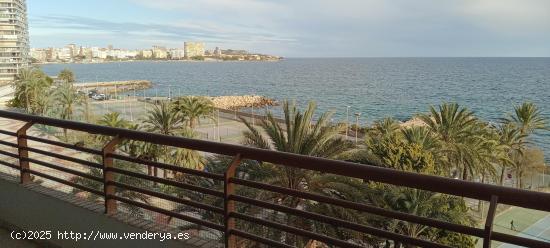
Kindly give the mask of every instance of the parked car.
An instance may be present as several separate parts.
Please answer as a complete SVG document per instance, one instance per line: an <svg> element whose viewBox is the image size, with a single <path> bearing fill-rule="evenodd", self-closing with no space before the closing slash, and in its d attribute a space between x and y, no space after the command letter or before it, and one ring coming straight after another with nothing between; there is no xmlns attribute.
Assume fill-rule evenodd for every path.
<svg viewBox="0 0 550 248"><path fill-rule="evenodd" d="M104 94L94 94L93 96L92 94L92 99L99 101L102 101L107 99L106 95Z"/></svg>

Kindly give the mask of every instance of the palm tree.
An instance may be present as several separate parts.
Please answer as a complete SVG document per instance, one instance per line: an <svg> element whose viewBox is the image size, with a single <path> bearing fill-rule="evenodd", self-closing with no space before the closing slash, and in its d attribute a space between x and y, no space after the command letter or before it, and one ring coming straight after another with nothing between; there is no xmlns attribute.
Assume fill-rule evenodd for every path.
<svg viewBox="0 0 550 248"><path fill-rule="evenodd" d="M418 116L427 126L430 131L441 141L442 149L445 159L444 163L445 163L448 170L459 170L462 174L462 179L466 179L468 174L471 173L465 165L465 160L464 156L468 151L467 139L473 135L473 130L476 124L477 120L473 113L466 108L461 108L457 103L444 103L437 109L431 105L430 110L430 114L425 114Z"/></svg>
<svg viewBox="0 0 550 248"><path fill-rule="evenodd" d="M511 115L507 118L505 120L506 123L510 123L518 127L522 135L529 135L537 131L544 130L548 130L547 121L543 116L541 110L534 104L530 102L524 102L522 105L514 107L514 115Z"/></svg>
<svg viewBox="0 0 550 248"><path fill-rule="evenodd" d="M146 188L152 188L150 181L142 180L138 178L115 173L114 176L114 181L137 187ZM145 203L148 203L149 196L143 194L128 190L119 187L115 187L115 195L128 199ZM126 161L118 160L114 160L113 166L116 168L132 172L142 173L141 166ZM90 188L102 191L104 186L102 183L81 177L73 177L71 181ZM142 217L143 213L140 208L130 205L123 204L130 212L131 214ZM103 174L102 170L97 168L91 168L88 174L97 177L102 178ZM94 194L88 194L88 198L92 200L96 200L101 196ZM101 162L102 158L96 155L93 160ZM83 191L74 187L73 192L78 193L83 192Z"/></svg>
<svg viewBox="0 0 550 248"><path fill-rule="evenodd" d="M58 75L58 79L63 81L65 83L72 83L76 81L74 74L71 70L67 69L63 69Z"/></svg>
<svg viewBox="0 0 550 248"><path fill-rule="evenodd" d="M131 127L131 123L125 119L120 116L120 113L116 112L111 112L104 115L103 115L101 119L97 121L97 124L110 127L119 128L129 128ZM96 135L96 140L103 144L113 138L107 136L101 135Z"/></svg>
<svg viewBox="0 0 550 248"><path fill-rule="evenodd" d="M170 151L171 156L170 157L169 162L174 165L197 170L203 170L204 168L205 161L202 155L198 151L194 150L187 149L181 148L175 148ZM190 129L183 129L179 136L192 139L198 136Z"/></svg>
<svg viewBox="0 0 550 248"><path fill-rule="evenodd" d="M529 166L524 162L528 160L524 158L524 152L528 149L526 145L528 137L532 134L544 130L549 130L546 118L544 118L540 109L534 104L530 102L524 102L523 104L514 107L514 114L507 117L504 120L505 125L509 125L514 127L518 130L516 135L519 135L518 139L519 139L516 151L512 153L514 171L516 172L517 182L517 186L523 188L522 179L522 174L526 169L521 167Z"/></svg>
<svg viewBox="0 0 550 248"><path fill-rule="evenodd" d="M116 112L112 112L104 115L97 123L97 124L110 127L121 128L125 128L129 127L130 123L125 119L120 117L120 113Z"/></svg>
<svg viewBox="0 0 550 248"><path fill-rule="evenodd" d="M474 226L474 221L468 214L468 209L463 199L459 197L444 195L437 193L416 189L396 187L389 185L372 184L370 192L366 194L372 204L379 207L409 214L463 225ZM415 238L423 239L447 245L459 247L475 247L475 243L472 238L466 235L437 230L433 228L426 226L396 219L385 219L377 224L389 231ZM401 247L400 242L394 242L394 247ZM460 239L453 239L454 235L459 235ZM405 244L403 245L406 247L415 247Z"/></svg>
<svg viewBox="0 0 550 248"><path fill-rule="evenodd" d="M179 114L175 111L174 111L173 107L165 102L162 102L158 105L153 105L152 109L148 110L145 118L143 121L144 127L147 131L161 134L166 135L174 136L183 129L182 125L182 121Z"/></svg>
<svg viewBox="0 0 550 248"><path fill-rule="evenodd" d="M389 118L385 118L381 120L376 121L370 131L370 134L374 136L381 137L386 137L391 136L397 134L397 130L398 132L400 128L398 121L390 117Z"/></svg>
<svg viewBox="0 0 550 248"><path fill-rule="evenodd" d="M76 90L72 83L64 83L57 87L55 92L56 96L57 103L60 109L60 118L67 120L72 120L74 113L74 107L81 102L83 98ZM67 138L67 129L63 128L65 140Z"/></svg>
<svg viewBox="0 0 550 248"><path fill-rule="evenodd" d="M294 103L290 104L285 100L283 107L285 117L284 128L275 119L271 112L267 112L267 118L262 120L258 128L241 117L242 122L247 126L248 130L244 132L243 144L259 148L319 157L335 159L341 157L352 145L340 137L341 127L329 125L331 113L322 113L316 122L313 121L316 106L313 102L309 103L308 107L303 113L299 111ZM295 168L273 165L268 163L251 167L246 174L265 175L261 180L266 183L296 190L312 190L310 181L320 174L314 172ZM255 196L263 200L277 201L294 208L304 204L303 199L264 192ZM289 236L285 241L290 244L298 244L305 243L293 236ZM286 220L289 224L295 221L295 217L285 216ZM276 218L275 215L269 218ZM299 223L300 226L306 223Z"/></svg>
<svg viewBox="0 0 550 248"><path fill-rule="evenodd" d="M420 145L424 150L431 151L435 152L437 147L439 146L437 138L434 136L428 128L420 126L411 126L413 127L402 129L401 131L404 139L407 143Z"/></svg>
<svg viewBox="0 0 550 248"><path fill-rule="evenodd" d="M260 129L252 125L246 120L241 118L241 121L247 126L248 130L244 132L244 144L259 148L319 157L336 159L350 148L349 143L338 137L339 131L341 131L339 127L329 125L332 113L323 113L315 123L313 119L316 107L314 102L310 102L307 109L302 113L297 109L295 104L290 104L285 101L283 107L285 118L284 128L277 122L271 112L267 112L267 120L262 120L260 124ZM263 130L267 137L261 134Z"/></svg>
<svg viewBox="0 0 550 248"><path fill-rule="evenodd" d="M499 183L502 187L504 181L506 169L510 167L516 167L517 158L522 155L524 148L526 135L521 134L520 129L516 128L516 126L510 123L505 123L499 127L498 134L499 132L499 140L500 144L506 147L506 159L503 159L500 164L501 168Z"/></svg>
<svg viewBox="0 0 550 248"><path fill-rule="evenodd" d="M153 105L152 109L148 110L146 117L143 121L145 131L152 132L172 136L176 136L184 132L185 128L182 125L182 120L180 116L180 113L174 110L174 106L169 104L165 102L162 102L158 105ZM168 147L159 147L155 145L152 146L148 145L143 147L148 150L148 153L152 151L158 151L162 150L161 157L164 162L169 163L173 159L172 155L172 150ZM164 177L167 178L167 172L168 171L164 170ZM154 175L157 175L157 168L155 167Z"/></svg>
<svg viewBox="0 0 550 248"><path fill-rule="evenodd" d="M177 99L174 103L174 110L180 113L180 116L190 129L194 129L198 123L200 125L200 118L208 116L212 117L211 116L214 111L214 105L210 99L203 97L188 96Z"/></svg>
<svg viewBox="0 0 550 248"><path fill-rule="evenodd" d="M30 113L41 113L50 106L43 106L44 102L44 96L50 95L49 89L51 85L51 79L41 71L33 67L26 69L22 69L19 73L17 78L14 82L13 86L15 89L14 98L9 103L10 106L18 108L23 108Z"/></svg>

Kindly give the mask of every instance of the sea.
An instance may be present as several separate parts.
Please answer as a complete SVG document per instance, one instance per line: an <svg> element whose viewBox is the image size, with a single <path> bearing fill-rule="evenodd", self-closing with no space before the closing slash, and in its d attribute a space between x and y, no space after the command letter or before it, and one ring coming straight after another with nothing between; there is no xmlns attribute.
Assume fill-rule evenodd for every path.
<svg viewBox="0 0 550 248"><path fill-rule="evenodd" d="M418 113L426 113L430 107L446 102L455 102L472 110L479 118L495 123L513 112L513 107L525 101L533 102L541 109L544 116L550 119L550 58L290 58L275 62L209 62L153 61L86 64L48 64L41 66L48 75L56 75L66 67L74 72L79 82L96 82L124 80L149 80L153 82L154 88L139 93L149 96L204 95L214 96L255 94L273 98L279 101L290 100L305 108L308 101L315 101L320 111L334 111L333 121L345 121L348 115L354 123L356 113L360 115L360 124L366 124L387 117L393 117L401 121L408 120ZM544 131L533 136L533 143L543 148L548 159L550 155L550 132Z"/></svg>

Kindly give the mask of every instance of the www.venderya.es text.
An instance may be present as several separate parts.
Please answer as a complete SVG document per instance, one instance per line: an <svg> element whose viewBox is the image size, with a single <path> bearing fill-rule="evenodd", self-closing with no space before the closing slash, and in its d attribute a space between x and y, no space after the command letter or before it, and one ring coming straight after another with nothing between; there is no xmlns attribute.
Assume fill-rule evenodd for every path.
<svg viewBox="0 0 550 248"><path fill-rule="evenodd" d="M121 233L111 232L103 232L95 231L85 232L63 231L12 231L10 235L13 240L50 240L54 239L61 240L71 240L76 242L81 241L111 240L157 240L161 242L169 240L186 240L190 238L190 233L175 233L177 234L158 232L125 232Z"/></svg>

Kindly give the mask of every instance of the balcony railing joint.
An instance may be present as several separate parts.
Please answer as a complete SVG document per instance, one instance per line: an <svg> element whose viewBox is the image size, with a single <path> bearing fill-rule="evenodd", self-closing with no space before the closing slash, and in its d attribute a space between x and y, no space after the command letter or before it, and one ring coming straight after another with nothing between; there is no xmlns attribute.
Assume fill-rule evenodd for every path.
<svg viewBox="0 0 550 248"><path fill-rule="evenodd" d="M110 215L117 213L117 201L109 196L115 195L116 187L109 182L114 181L114 173L108 169L113 167L113 158L107 155L115 152L117 145L121 143L122 139L118 136L116 136L104 146L102 150L103 172L103 185L104 190L103 194L105 201L105 213Z"/></svg>
<svg viewBox="0 0 550 248"><path fill-rule="evenodd" d="M30 169L29 164L28 158L29 154L28 150L26 150L27 146L27 140L25 137L28 129L34 125L34 122L31 121L24 124L21 128L17 130L16 134L17 136L17 143L19 159L20 177L20 183L25 184L31 182L31 176L27 169Z"/></svg>
<svg viewBox="0 0 550 248"><path fill-rule="evenodd" d="M231 183L231 179L235 177L237 168L241 162L241 154L237 154L233 159L231 163L227 168L224 174L224 212L225 234L224 232L225 240L225 248L236 248L236 237L231 233L235 228L235 219L231 216L235 211L235 202L230 197L235 194L235 184Z"/></svg>

